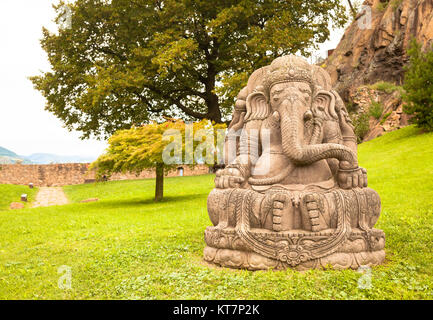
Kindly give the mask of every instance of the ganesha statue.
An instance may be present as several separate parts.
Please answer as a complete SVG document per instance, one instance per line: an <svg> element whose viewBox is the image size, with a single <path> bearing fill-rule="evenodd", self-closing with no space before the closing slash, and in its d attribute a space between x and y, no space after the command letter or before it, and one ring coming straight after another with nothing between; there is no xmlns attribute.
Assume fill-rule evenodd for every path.
<svg viewBox="0 0 433 320"><path fill-rule="evenodd" d="M299 270L331 267L339 269L382 264L385 258L385 236L383 231L374 228L381 211L380 197L375 191L367 187L367 171L358 165L356 136L346 108L338 93L332 90L330 77L325 70L296 56L285 56L276 59L269 65L254 72L250 77L247 85L238 95L225 143L225 169L217 171L214 188L208 198L208 213L213 226L206 228L204 258L209 263L225 267L254 270L293 268Z"/></svg>

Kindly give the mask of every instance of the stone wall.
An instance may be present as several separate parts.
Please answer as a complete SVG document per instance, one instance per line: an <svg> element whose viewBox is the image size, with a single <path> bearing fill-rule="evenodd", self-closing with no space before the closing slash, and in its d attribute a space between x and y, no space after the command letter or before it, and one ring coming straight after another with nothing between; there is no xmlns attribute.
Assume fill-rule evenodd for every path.
<svg viewBox="0 0 433 320"><path fill-rule="evenodd" d="M32 182L35 186L59 186L81 184L88 182L94 182L95 178L95 173L88 170L89 164L62 164L40 165L27 165L14 164L10 165L0 165L0 184L6 184L27 185ZM140 175L130 174L114 174L109 180L133 180L151 178L155 177L154 170L143 171ZM183 176L201 175L209 173L209 167L203 165L199 165L192 169L187 166L183 166ZM179 170L170 171L168 176L179 176Z"/></svg>

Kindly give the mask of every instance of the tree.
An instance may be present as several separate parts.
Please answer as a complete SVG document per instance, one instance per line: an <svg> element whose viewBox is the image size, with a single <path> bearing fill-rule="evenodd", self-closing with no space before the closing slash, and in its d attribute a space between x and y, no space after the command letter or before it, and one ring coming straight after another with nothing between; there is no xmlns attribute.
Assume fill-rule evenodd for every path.
<svg viewBox="0 0 433 320"><path fill-rule="evenodd" d="M364 0L357 0L351 1L353 0L347 0L353 20L355 20L357 17L360 12L361 14L361 10L363 5Z"/></svg>
<svg viewBox="0 0 433 320"><path fill-rule="evenodd" d="M352 0L348 0L348 3L352 13L352 15L356 15L357 12L356 11L351 1Z"/></svg>
<svg viewBox="0 0 433 320"><path fill-rule="evenodd" d="M344 6L337 0L293 0L289 1L261 0L77 0L69 6L71 26L60 30L56 35L43 28L42 48L47 52L52 70L30 78L36 89L43 94L47 101L46 109L62 120L68 129L81 131L83 139L92 136L106 138L119 129L130 128L133 124L140 125L164 116L194 120L207 118L218 123L225 122L230 113L235 96L246 83L249 74L258 68L267 65L278 56L291 53L308 54L308 50L329 38L329 22L341 27L347 19ZM63 9L65 4L62 0L56 7L60 14L55 22L60 23L65 14Z"/></svg>
<svg viewBox="0 0 433 320"><path fill-rule="evenodd" d="M101 155L89 168L95 170L99 179L104 176L109 177L112 173L127 172L141 173L144 169L154 168L156 173L155 202L163 199L163 184L164 174L176 168L180 164L185 163L192 166L207 159L206 164L213 164L218 155L216 141L224 142L225 124L216 125L204 120L188 125L181 120L170 120L160 124L155 122L138 127L117 131L109 140L109 146L105 154Z"/></svg>
<svg viewBox="0 0 433 320"><path fill-rule="evenodd" d="M404 107L404 112L414 116L409 120L419 127L428 131L433 131L433 50L429 50L425 52L422 51L422 46L414 39L413 39L408 49L409 63L406 69L403 88L405 92L403 93Z"/></svg>

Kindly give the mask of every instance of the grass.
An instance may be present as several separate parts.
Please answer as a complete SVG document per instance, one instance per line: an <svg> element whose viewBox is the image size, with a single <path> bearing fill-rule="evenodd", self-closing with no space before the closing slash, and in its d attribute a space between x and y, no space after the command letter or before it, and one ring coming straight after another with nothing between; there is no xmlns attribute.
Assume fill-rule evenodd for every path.
<svg viewBox="0 0 433 320"><path fill-rule="evenodd" d="M398 91L400 95L403 93L403 87L390 82L383 81L379 81L374 84L366 86L372 90L376 90L384 92L388 94L390 94L396 91Z"/></svg>
<svg viewBox="0 0 433 320"><path fill-rule="evenodd" d="M22 202L25 206L29 206L29 205L33 200L37 190L37 188L31 189L27 186L13 185L0 185L0 211L8 209L12 202L21 202L21 194L28 194L28 203Z"/></svg>
<svg viewBox="0 0 433 320"><path fill-rule="evenodd" d="M413 127L407 127L362 144L359 149L360 164L369 170L369 185L380 193L383 205L382 215L377 226L385 231L387 238L387 261L385 265L372 268L372 289L357 289L361 274L352 270L317 270L300 273L292 270L251 272L210 267L201 262L204 245L203 232L210 223L206 210L206 198L213 185L213 176L166 178L165 201L153 204L154 180L112 182L66 187L65 191L72 203L65 206L0 212L0 299L433 299L433 209L431 205L433 197L433 134L422 134ZM58 267L66 265L72 268L72 290L58 289ZM78 201L96 196L101 201L82 205Z"/></svg>

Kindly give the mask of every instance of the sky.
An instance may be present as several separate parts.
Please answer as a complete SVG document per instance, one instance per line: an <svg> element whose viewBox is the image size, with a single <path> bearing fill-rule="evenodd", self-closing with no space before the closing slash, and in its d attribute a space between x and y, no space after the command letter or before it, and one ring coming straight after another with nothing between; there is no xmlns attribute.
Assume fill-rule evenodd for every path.
<svg viewBox="0 0 433 320"><path fill-rule="evenodd" d="M60 155L96 157L102 153L107 146L105 142L94 140L79 140L79 132L70 132L64 128L62 122L49 112L44 110L45 100L41 94L33 88L32 82L27 77L37 75L44 71L48 71L50 68L45 51L40 46L43 25L51 31L56 31L56 26L54 22L55 12L51 4L56 4L58 0L1 0L0 6L0 146L25 156L35 153L51 153ZM344 29L332 30L330 40L320 46L319 53L325 58L327 50L335 48L343 35Z"/></svg>

